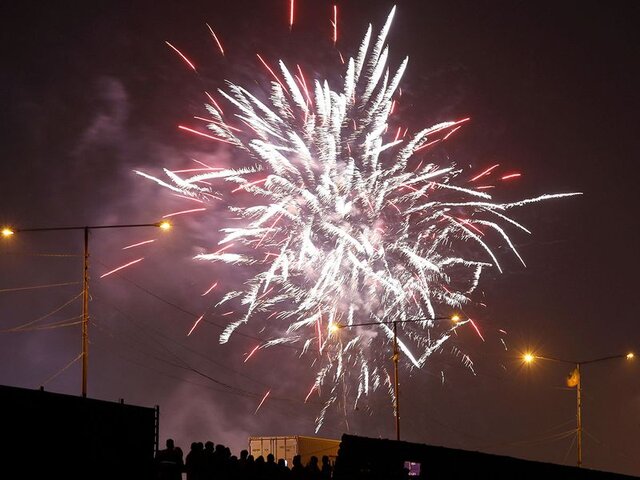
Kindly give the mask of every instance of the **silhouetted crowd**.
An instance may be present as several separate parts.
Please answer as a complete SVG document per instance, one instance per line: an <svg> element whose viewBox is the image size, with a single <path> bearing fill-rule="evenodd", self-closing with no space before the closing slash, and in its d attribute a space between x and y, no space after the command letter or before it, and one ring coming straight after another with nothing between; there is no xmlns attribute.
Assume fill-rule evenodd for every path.
<svg viewBox="0 0 640 480"><path fill-rule="evenodd" d="M246 450L241 450L239 458L232 454L229 448L221 444L216 445L212 442L192 442L190 450L184 458L182 449L174 444L173 439L166 439L166 448L158 451L155 458L156 480L181 480L184 471L188 480L323 480L332 478L333 468L327 456L323 456L320 465L317 456L311 456L307 465L302 465L300 455L295 455L291 467L287 466L284 459L280 459L276 462L273 454L269 454L266 459L262 456L255 458Z"/></svg>

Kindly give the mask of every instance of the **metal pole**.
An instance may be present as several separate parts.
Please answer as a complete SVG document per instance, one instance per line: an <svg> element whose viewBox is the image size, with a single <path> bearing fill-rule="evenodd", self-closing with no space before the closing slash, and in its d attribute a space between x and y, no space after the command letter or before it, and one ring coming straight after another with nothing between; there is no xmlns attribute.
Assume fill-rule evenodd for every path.
<svg viewBox="0 0 640 480"><path fill-rule="evenodd" d="M82 397L87 397L87 377L88 355L88 324L89 316L88 312L89 292L89 227L84 227L84 249L83 272L83 296L82 319L82 388Z"/></svg>
<svg viewBox="0 0 640 480"><path fill-rule="evenodd" d="M155 405L154 427L154 456L156 455L159 450L159 429L160 413L160 409L159 405Z"/></svg>
<svg viewBox="0 0 640 480"><path fill-rule="evenodd" d="M394 406L396 426L396 440L400 441L400 414L399 410L400 406L399 396L400 396L399 386L398 365L399 357L397 337L397 323L395 320L393 323L393 352L394 374L394 382L395 396Z"/></svg>
<svg viewBox="0 0 640 480"><path fill-rule="evenodd" d="M580 363L576 363L577 379L577 383L576 387L577 397L577 457L577 466L581 468L582 462L582 431L581 408L581 380Z"/></svg>

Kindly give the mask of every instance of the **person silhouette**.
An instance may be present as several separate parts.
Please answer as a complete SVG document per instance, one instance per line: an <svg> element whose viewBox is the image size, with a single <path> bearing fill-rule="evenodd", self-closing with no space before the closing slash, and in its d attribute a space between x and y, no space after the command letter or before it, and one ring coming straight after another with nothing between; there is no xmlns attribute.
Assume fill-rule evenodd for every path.
<svg viewBox="0 0 640 480"><path fill-rule="evenodd" d="M172 438L168 438L165 443L166 448L157 452L155 460L157 477L158 480L181 480L182 472L184 468L183 457L183 453L181 449L175 446L174 440Z"/></svg>
<svg viewBox="0 0 640 480"><path fill-rule="evenodd" d="M261 455L255 459L254 472L254 478L258 479L263 480L265 476L265 462L266 464L264 457Z"/></svg>
<svg viewBox="0 0 640 480"><path fill-rule="evenodd" d="M275 456L270 452L267 456L266 462L264 466L264 472L263 477L267 480L277 480L278 476L278 467L275 461Z"/></svg>
<svg viewBox="0 0 640 480"><path fill-rule="evenodd" d="M184 468L186 473L187 480L202 480L204 477L204 445L200 442L192 442L190 452L186 455Z"/></svg>
<svg viewBox="0 0 640 480"><path fill-rule="evenodd" d="M291 472L289 468L287 467L285 459L281 458L279 458L277 463L278 469L278 477L276 478L283 480L288 480L291 476Z"/></svg>
<svg viewBox="0 0 640 480"><path fill-rule="evenodd" d="M207 441L204 446L203 457L203 474L205 479L210 479L214 477L216 466L216 461L214 445L213 441Z"/></svg>
<svg viewBox="0 0 640 480"><path fill-rule="evenodd" d="M315 456L311 456L309 461L306 467L305 466L305 471L306 479L311 480L319 480L321 477L321 472L318 466L318 458Z"/></svg>
<svg viewBox="0 0 640 480"><path fill-rule="evenodd" d="M301 456L296 454L293 458L292 463L291 474L291 478L295 480L301 480L306 479L305 470L301 462Z"/></svg>
<svg viewBox="0 0 640 480"><path fill-rule="evenodd" d="M329 457L325 454L322 458L321 475L322 480L333 478L332 477L333 468L329 461Z"/></svg>

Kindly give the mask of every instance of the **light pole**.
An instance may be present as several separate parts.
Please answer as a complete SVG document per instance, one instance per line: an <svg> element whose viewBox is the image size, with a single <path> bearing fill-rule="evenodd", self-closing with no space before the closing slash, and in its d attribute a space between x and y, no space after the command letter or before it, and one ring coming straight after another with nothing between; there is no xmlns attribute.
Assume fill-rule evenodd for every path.
<svg viewBox="0 0 640 480"><path fill-rule="evenodd" d="M582 464L582 401L581 397L582 393L581 379L582 367L584 365L596 363L616 359L626 358L628 360L634 359L634 353L613 355L589 360L581 361L575 361L535 355L531 353L527 353L523 355L523 361L529 365L537 359L572 365L574 369L567 379L567 386L576 388L576 421L577 455L577 466L581 468Z"/></svg>
<svg viewBox="0 0 640 480"><path fill-rule="evenodd" d="M394 369L394 411L396 435L396 440L400 441L400 399L399 376L398 368L399 362L399 354L397 332L397 323L413 323L429 321L444 320L448 320L457 324L460 320L459 316L456 314L450 317L439 317L424 319L397 320L389 322L370 322L346 324L342 324L334 323L329 325L330 331L337 331L341 329L363 326L371 326L392 325L393 339L393 351L392 358Z"/></svg>
<svg viewBox="0 0 640 480"><path fill-rule="evenodd" d="M17 233L28 232L59 231L75 230L83 231L84 237L83 264L83 291L82 314L81 326L82 348L82 368L81 391L82 397L87 397L88 348L89 300L89 230L101 229L156 227L165 230L171 229L171 224L166 221L153 223L82 226L45 227L43 228L21 228L13 229L9 227L3 227L0 232L3 237L10 237Z"/></svg>

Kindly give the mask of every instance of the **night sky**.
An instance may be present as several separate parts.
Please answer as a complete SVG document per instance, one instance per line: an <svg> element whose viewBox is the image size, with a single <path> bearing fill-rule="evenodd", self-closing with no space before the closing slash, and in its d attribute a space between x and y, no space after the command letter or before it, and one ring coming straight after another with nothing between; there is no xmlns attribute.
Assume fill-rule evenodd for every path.
<svg viewBox="0 0 640 480"><path fill-rule="evenodd" d="M561 435L575 426L575 391L564 386L570 366L545 361L523 368L518 355L526 350L575 362L640 350L638 275L639 268L637 211L640 6L637 2L459 1L400 0L389 40L392 67L409 57L397 113L413 131L443 121L471 116L471 121L434 155L476 172L498 162L501 172L522 172L520 179L500 185L495 198L509 200L545 193L583 192L582 196L529 205L514 215L534 233L515 232L513 238L527 265L499 249L505 272L486 271L477 290L475 314L485 342L470 328L461 330L454 343L473 358L475 375L445 348L420 371L401 370L402 434L404 440L575 465L574 435ZM241 153L177 129L179 124L203 128L193 116L206 114L204 91L215 92L227 78L263 96L271 79L254 55L301 65L309 76L339 82L343 67L331 40L331 2L298 0L294 29L288 27L288 0L160 2L4 2L0 8L2 64L0 71L0 224L21 227L149 223L188 206L161 187L132 173L193 167L193 160L231 164ZM172 232L141 229L91 231L89 397L161 408L161 441L170 436L187 451L192 440L226 443L238 454L250 435L312 435L323 398L304 399L314 379L313 358L290 348L271 348L242 363L260 336L260 325L244 327L223 346L217 339L228 319L212 306L222 293L201 294L214 282L242 279L242 271L192 260L193 255L216 247L223 210L221 205L201 214L176 216ZM0 384L80 394L80 351L81 231L22 233L0 244ZM640 364L619 359L583 367L584 466L640 476ZM389 397L382 391L369 400L370 409L331 410L318 436L337 439L344 432L393 439L394 421ZM339 1L339 51L353 56L369 22L379 29L394 3L380 0ZM103 273L144 256L144 260L119 274L99 279ZM197 75L164 42L177 46L197 65ZM222 58L205 25L215 29L227 53ZM202 313L206 318L190 337L187 332ZM73 285L20 290L16 288L61 283ZM123 251L124 246L152 239L156 242ZM256 415L255 408L268 390L271 394ZM35 329L46 325L70 323L68 327Z"/></svg>

